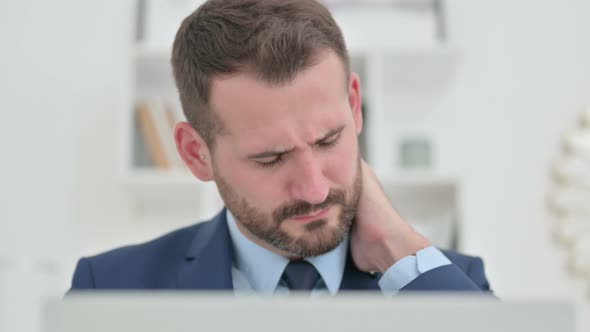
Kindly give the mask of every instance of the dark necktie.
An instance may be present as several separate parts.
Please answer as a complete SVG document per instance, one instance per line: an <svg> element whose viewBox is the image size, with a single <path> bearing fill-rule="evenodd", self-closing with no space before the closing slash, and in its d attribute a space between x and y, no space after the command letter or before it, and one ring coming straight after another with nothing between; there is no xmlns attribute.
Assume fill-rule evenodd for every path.
<svg viewBox="0 0 590 332"><path fill-rule="evenodd" d="M293 290L302 291L306 290L308 291L312 290L320 278L319 272L315 269L313 265L306 261L302 260L300 261L291 261L287 266L284 271L283 276L283 280L285 280L288 285L289 289Z"/></svg>

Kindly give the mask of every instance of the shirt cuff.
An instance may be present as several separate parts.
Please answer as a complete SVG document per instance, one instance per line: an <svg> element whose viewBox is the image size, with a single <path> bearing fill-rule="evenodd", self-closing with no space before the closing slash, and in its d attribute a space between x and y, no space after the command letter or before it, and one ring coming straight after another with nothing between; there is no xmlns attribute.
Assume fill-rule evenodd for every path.
<svg viewBox="0 0 590 332"><path fill-rule="evenodd" d="M388 296L392 296L398 293L401 289L424 273L441 266L450 265L450 260L439 250L433 246L429 246L417 252L416 255L407 256L397 262L386 271L379 280L379 285L383 293Z"/></svg>

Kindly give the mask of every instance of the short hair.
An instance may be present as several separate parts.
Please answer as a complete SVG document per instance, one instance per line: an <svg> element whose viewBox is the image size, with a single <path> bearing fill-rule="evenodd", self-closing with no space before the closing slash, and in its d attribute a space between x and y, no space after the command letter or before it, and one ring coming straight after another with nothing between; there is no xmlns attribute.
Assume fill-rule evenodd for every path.
<svg viewBox="0 0 590 332"><path fill-rule="evenodd" d="M315 64L323 51L331 50L342 60L347 83L349 79L350 62L342 32L326 7L314 0L209 0L184 19L176 35L173 45L171 64L184 115L193 128L198 131L210 148L214 148L216 135L223 132L223 124L209 107L211 79L215 77L240 72L250 72L270 84L279 85L292 81L297 74Z"/></svg>

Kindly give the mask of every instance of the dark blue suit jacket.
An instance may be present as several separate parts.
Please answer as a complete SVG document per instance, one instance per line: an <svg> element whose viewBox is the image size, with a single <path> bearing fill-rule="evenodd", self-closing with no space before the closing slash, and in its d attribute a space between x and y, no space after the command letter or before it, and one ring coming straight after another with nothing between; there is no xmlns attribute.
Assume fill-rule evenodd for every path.
<svg viewBox="0 0 590 332"><path fill-rule="evenodd" d="M122 290L141 289L180 289L203 290L233 290L231 268L233 259L231 239L228 231L225 210L222 212L211 220L178 230L146 243L120 248L95 256L80 259L74 273L71 290L90 289ZM453 264L437 268L425 273L406 286L403 290L436 291L440 290L457 291L489 291L489 286L484 273L483 264L480 258L466 256L450 251L443 251ZM349 255L340 289L345 290L379 290L378 281L380 276L358 271Z"/></svg>

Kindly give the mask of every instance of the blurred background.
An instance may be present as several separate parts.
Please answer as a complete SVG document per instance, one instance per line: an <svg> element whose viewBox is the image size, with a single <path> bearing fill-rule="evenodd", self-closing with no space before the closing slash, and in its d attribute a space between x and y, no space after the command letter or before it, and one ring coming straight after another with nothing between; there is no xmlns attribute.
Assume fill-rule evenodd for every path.
<svg viewBox="0 0 590 332"><path fill-rule="evenodd" d="M366 1L326 0L343 30L352 57L353 69L361 75L366 125L361 140L363 155L378 173L396 209L439 246L483 257L493 291L502 299L567 297L577 303L581 326L590 326L590 216L590 5L590 1L524 0L394 0ZM189 175L174 152L170 128L182 117L170 72L169 55L171 42L182 19L203 2L194 0L14 1L0 1L0 143L2 147L0 193L0 330L39 331L40 304L49 296L60 296L67 290L77 259L122 245L144 241L181 226L212 217L223 206L212 183L203 184Z"/></svg>

